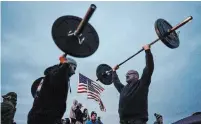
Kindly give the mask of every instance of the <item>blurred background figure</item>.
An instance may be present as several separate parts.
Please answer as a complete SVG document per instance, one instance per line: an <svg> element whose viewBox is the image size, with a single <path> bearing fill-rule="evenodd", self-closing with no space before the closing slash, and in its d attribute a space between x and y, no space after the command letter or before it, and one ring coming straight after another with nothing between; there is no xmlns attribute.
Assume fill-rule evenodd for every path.
<svg viewBox="0 0 201 124"><path fill-rule="evenodd" d="M101 120L101 117L98 117L97 119L97 123L99 124L103 124Z"/></svg>
<svg viewBox="0 0 201 124"><path fill-rule="evenodd" d="M196 112L191 115L181 119L171 124L201 124L201 112Z"/></svg>
<svg viewBox="0 0 201 124"><path fill-rule="evenodd" d="M88 113L88 109L85 108L83 111L83 124L86 124L87 121L90 120L89 114Z"/></svg>
<svg viewBox="0 0 201 124"><path fill-rule="evenodd" d="M75 124L76 122L76 118L75 111L77 108L78 101L76 99L75 101L74 99L73 104L71 108L70 113L71 124Z"/></svg>
<svg viewBox="0 0 201 124"><path fill-rule="evenodd" d="M81 108L83 107L81 103L78 103L77 108L75 111L76 119L76 124L83 124L83 118L84 114L82 113Z"/></svg>
<svg viewBox="0 0 201 124"><path fill-rule="evenodd" d="M91 119L90 120L85 123L87 124L98 124L96 120L97 114L95 111L92 111L91 114Z"/></svg>
<svg viewBox="0 0 201 124"><path fill-rule="evenodd" d="M62 119L62 124L70 124L70 119L68 118L64 118L66 119Z"/></svg>
<svg viewBox="0 0 201 124"><path fill-rule="evenodd" d="M156 124L163 124L163 119L162 115L155 113L154 115L156 119L157 120L153 123Z"/></svg>
<svg viewBox="0 0 201 124"><path fill-rule="evenodd" d="M3 102L1 104L1 124L16 124L14 121L15 111L16 113L17 98L17 94L14 92L11 92L7 93L8 94L2 96L3 100Z"/></svg>
<svg viewBox="0 0 201 124"><path fill-rule="evenodd" d="M87 118L86 124L88 120L89 122L91 119L89 115Z"/></svg>

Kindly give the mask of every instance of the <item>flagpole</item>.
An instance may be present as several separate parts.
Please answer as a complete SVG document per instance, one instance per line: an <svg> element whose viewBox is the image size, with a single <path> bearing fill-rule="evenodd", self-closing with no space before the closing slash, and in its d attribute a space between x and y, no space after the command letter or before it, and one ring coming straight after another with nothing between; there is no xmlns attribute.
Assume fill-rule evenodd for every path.
<svg viewBox="0 0 201 124"><path fill-rule="evenodd" d="M78 90L78 86L80 82L80 78L79 77L81 73L79 71L78 74L78 81L77 84L78 82L77 88L77 92ZM78 96L78 91L77 94Z"/></svg>
<svg viewBox="0 0 201 124"><path fill-rule="evenodd" d="M88 92L88 80L87 82L87 91L86 100L87 102L86 103L88 104L88 98L87 100ZM88 106L86 105L87 110L88 110Z"/></svg>
<svg viewBox="0 0 201 124"><path fill-rule="evenodd" d="M78 75L77 88L77 95L75 96L78 96L78 88L80 80L79 78L80 72L78 70ZM76 97L76 99L77 99L77 98Z"/></svg>
<svg viewBox="0 0 201 124"><path fill-rule="evenodd" d="M77 88L77 93L76 97L78 94L78 86L80 81L79 80L79 76L80 72L78 70L78 75Z"/></svg>
<svg viewBox="0 0 201 124"><path fill-rule="evenodd" d="M89 92L88 87L88 79L87 81L87 98L86 96L87 100L87 105L88 103L89 102L88 95L88 90ZM87 119L88 121L88 115L90 118L89 110L88 106L87 106L88 114Z"/></svg>

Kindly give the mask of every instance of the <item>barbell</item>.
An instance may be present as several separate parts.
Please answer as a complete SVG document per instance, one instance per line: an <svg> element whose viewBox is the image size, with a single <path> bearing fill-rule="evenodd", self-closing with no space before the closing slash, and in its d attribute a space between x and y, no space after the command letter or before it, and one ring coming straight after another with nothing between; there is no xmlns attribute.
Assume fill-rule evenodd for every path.
<svg viewBox="0 0 201 124"><path fill-rule="evenodd" d="M191 16L185 19L185 20L178 24L174 27L171 26L166 20L162 19L158 19L155 21L155 25L154 25L156 33L158 37L158 38L149 44L150 46L154 44L158 41L160 40L169 48L174 49L179 47L180 43L178 35L176 31L177 29L181 27L187 23L194 18ZM106 85L108 85L112 84L112 75L111 73L113 70L109 65L105 64L101 64L97 67L96 71L96 75L98 79L95 81L99 81L98 80L102 83ZM119 67L135 56L142 52L144 50L143 48L141 49L133 55L128 58L116 66L117 67Z"/></svg>
<svg viewBox="0 0 201 124"><path fill-rule="evenodd" d="M98 35L96 31L90 23L88 23L93 14L96 9L96 6L93 4L92 3L88 9L88 10L83 19L79 17L75 16L69 15L62 16L55 20L55 21L52 26L52 39L53 37L54 42L60 50L64 52L64 56L70 55L75 57L82 58L87 57L95 53L99 46L99 39ZM35 96L37 88L42 83L40 83L43 77L40 77L34 81L31 87L31 93L33 97Z"/></svg>
<svg viewBox="0 0 201 124"><path fill-rule="evenodd" d="M67 54L75 57L82 58L90 56L95 53L99 46L99 39L98 35L96 31L90 23L88 23L93 14L96 9L96 6L93 4L91 4L88 10L83 19L79 17L75 16L69 15L62 16L57 19L56 20L53 24L52 29L52 37L55 43L59 49L65 53L66 56Z"/></svg>

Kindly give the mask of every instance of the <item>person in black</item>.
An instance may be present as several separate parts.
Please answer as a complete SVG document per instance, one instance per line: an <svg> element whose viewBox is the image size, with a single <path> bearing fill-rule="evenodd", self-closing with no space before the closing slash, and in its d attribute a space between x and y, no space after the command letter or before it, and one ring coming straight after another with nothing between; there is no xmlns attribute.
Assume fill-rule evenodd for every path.
<svg viewBox="0 0 201 124"><path fill-rule="evenodd" d="M83 116L84 114L83 119L83 123L85 124L86 122L89 117L88 110L86 107L83 111Z"/></svg>
<svg viewBox="0 0 201 124"><path fill-rule="evenodd" d="M75 111L76 119L76 123L74 124L83 124L83 119L84 115L81 110L82 106L83 107L81 103L78 103L77 108Z"/></svg>
<svg viewBox="0 0 201 124"><path fill-rule="evenodd" d="M48 68L44 71L45 77L37 79L38 82L42 83L42 86L38 87L34 100L33 105L28 115L28 119L27 123L30 124L53 124L60 123L63 116L66 110L66 104L69 87L70 87L69 82L71 76L75 74L76 66L77 66L76 61L70 58L66 58L63 56L61 57L60 58L60 64L52 66Z"/></svg>
<svg viewBox="0 0 201 124"><path fill-rule="evenodd" d="M103 124L100 117L97 118L97 123L99 124Z"/></svg>
<svg viewBox="0 0 201 124"><path fill-rule="evenodd" d="M151 82L151 77L154 69L154 65L153 58L149 45L147 45L143 46L146 56L146 65L143 71L143 73L141 77L141 79L139 79L139 75L137 71L133 70L128 71L126 75L126 79L127 85L125 86L121 83L117 75L116 71L118 68L118 66L117 66L113 69L112 78L114 85L120 94L119 104L119 108L118 110L121 124L146 124L146 123L148 120L148 96L149 86Z"/></svg>
<svg viewBox="0 0 201 124"><path fill-rule="evenodd" d="M3 102L1 104L1 124L16 124L14 121L15 111L16 113L17 98L17 94L14 92L11 92L7 93L8 94L2 96L3 100Z"/></svg>

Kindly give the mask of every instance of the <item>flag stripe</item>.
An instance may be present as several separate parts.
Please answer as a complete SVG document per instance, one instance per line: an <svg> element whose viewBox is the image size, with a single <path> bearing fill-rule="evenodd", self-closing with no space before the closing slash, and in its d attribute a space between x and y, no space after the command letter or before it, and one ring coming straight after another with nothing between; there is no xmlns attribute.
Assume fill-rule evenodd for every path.
<svg viewBox="0 0 201 124"><path fill-rule="evenodd" d="M87 96L93 96L97 98L98 99L100 99L100 96L91 92L88 92Z"/></svg>
<svg viewBox="0 0 201 124"><path fill-rule="evenodd" d="M87 87L87 85L81 83L80 82L78 86L81 87Z"/></svg>
<svg viewBox="0 0 201 124"><path fill-rule="evenodd" d="M103 91L99 88L93 83L91 83L95 90L100 93Z"/></svg>
<svg viewBox="0 0 201 124"><path fill-rule="evenodd" d="M98 102L99 102L99 98L96 97L91 95L88 95L87 98L89 99L93 99Z"/></svg>
<svg viewBox="0 0 201 124"><path fill-rule="evenodd" d="M83 90L84 91L78 90L77 93L87 93L87 91Z"/></svg>
<svg viewBox="0 0 201 124"><path fill-rule="evenodd" d="M88 91L94 92L94 93L99 94L101 93L97 91L93 86L92 84L91 86L91 82L88 82Z"/></svg>
<svg viewBox="0 0 201 124"><path fill-rule="evenodd" d="M100 91L104 91L104 88L100 85L93 81L93 84L96 88L102 90Z"/></svg>
<svg viewBox="0 0 201 124"><path fill-rule="evenodd" d="M78 87L78 90L87 90L87 87Z"/></svg>

